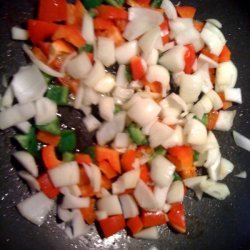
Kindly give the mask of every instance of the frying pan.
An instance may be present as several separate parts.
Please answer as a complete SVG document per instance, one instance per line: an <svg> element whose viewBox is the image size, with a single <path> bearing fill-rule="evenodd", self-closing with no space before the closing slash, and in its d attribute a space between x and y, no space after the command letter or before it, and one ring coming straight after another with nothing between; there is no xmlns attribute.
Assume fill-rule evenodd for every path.
<svg viewBox="0 0 250 250"><path fill-rule="evenodd" d="M0 132L0 249L58 249L62 250L81 249L149 249L154 246L160 249L250 249L250 179L238 179L233 175L245 169L250 176L249 166L250 158L250 153L237 147L233 141L231 132L225 133L216 133L221 146L222 155L233 162L235 166L234 172L224 180L228 184L231 194L225 201L218 201L207 196L198 202L192 192L188 192L185 202L188 231L186 235L177 234L171 231L165 226L160 228L160 239L156 241L132 239L123 231L107 239L101 239L97 233L95 227L91 228L90 232L85 236L72 241L67 238L64 233L58 226L53 212L45 223L40 228L33 225L21 217L14 206L23 199L30 195L26 185L17 177L15 164L11 163L11 154L16 150L11 138L16 132L11 128ZM209 18L215 18L221 21L223 25L222 30L232 51L232 59L238 68L239 74L237 85L243 89L243 105L233 107L237 109L237 114L233 128L250 138L249 122L250 118L249 108L250 104L250 91L249 87L250 79L249 47L250 41L249 11L242 1L232 0L186 0L181 3L197 6L197 18L201 20ZM19 42L12 41L10 37L10 28L15 25L24 24L27 19L35 16L37 0L9 1L0 0L0 78L4 74L8 79L17 71L19 67L27 64ZM4 91L1 85L0 93ZM80 117L76 115L75 122Z"/></svg>

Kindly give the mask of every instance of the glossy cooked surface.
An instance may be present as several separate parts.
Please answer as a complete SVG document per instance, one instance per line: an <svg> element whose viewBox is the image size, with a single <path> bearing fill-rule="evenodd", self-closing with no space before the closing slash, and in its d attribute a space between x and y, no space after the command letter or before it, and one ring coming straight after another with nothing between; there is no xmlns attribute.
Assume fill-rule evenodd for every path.
<svg viewBox="0 0 250 250"><path fill-rule="evenodd" d="M94 226L87 235L73 241L69 240L61 229L57 226L55 217L52 213L47 222L39 228L21 217L14 206L23 199L30 195L26 184L22 182L16 174L18 167L15 162L11 162L11 154L16 149L11 138L16 132L12 129L0 131L0 249L58 249L62 250L81 249L149 249L153 246L163 250L168 249L250 249L250 177L246 179L239 179L233 176L245 169L250 176L249 164L250 160L250 153L239 148L234 143L231 132L225 133L215 132L220 143L223 157L227 158L235 164L235 171L225 179L232 194L224 201L218 201L205 195L201 202L196 199L191 191L185 199L185 206L187 214L187 225L188 231L186 235L176 234L165 226L160 228L160 240L154 241L140 240L129 237L123 231L107 239L101 239ZM234 105L233 109L237 109L237 114L233 128L244 135L250 138L249 124L250 120L250 69L249 50L250 38L249 34L250 28L249 11L242 1L230 0L184 0L182 4L188 4L197 7L196 18L202 20L209 18L215 18L222 22L223 26L222 31L228 41L228 45L232 52L232 59L238 69L239 75L236 87L242 87L243 105ZM35 16L35 8L37 0L9 1L0 0L0 78L4 74L9 78L17 71L19 67L27 63L21 48L22 43L10 40L10 28L15 25L24 25L27 19ZM71 118L68 125L66 117L64 121L68 126L73 126ZM76 110L75 122L79 121L79 115ZM0 93L3 93L3 88L0 84ZM89 139L86 133L84 141Z"/></svg>

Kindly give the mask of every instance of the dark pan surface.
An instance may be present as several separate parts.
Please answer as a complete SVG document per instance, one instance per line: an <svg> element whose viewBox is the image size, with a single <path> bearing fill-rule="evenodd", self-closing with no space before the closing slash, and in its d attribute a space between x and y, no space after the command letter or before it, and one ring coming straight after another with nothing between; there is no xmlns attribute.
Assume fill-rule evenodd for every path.
<svg viewBox="0 0 250 250"><path fill-rule="evenodd" d="M250 179L237 179L233 175L245 170L250 175L249 167L250 153L235 146L231 133L217 133L223 156L235 163L235 169L232 175L225 180L228 185L232 195L224 201L218 201L205 196L199 203L190 191L185 201L185 205L187 213L188 233L184 235L175 234L166 227L161 228L160 239L156 241L137 240L126 236L125 232L121 232L110 238L103 240L97 234L94 227L86 236L71 242L58 227L53 212L47 222L39 228L33 225L21 217L14 206L23 199L29 196L29 192L26 186L16 175L16 168L11 162L11 154L15 149L11 139L15 132L11 129L0 131L0 249L58 249L62 250L77 249L150 249L153 245L159 249L250 249ZM249 109L250 105L250 62L249 57L250 33L247 1L227 0L186 0L181 3L192 5L198 8L197 19L215 18L221 21L223 25L222 30L232 51L232 59L236 63L239 73L237 86L243 89L243 104L233 108L237 108L237 115L233 128L250 138L250 131L249 127L250 115ZM24 24L26 20L35 14L36 0L25 0L21 1L13 0L6 1L0 0L0 78L4 73L8 78L16 72L21 65L25 65L26 61L22 51L20 42L15 42L10 39L10 28L15 25ZM4 89L1 85L0 90L2 94Z"/></svg>

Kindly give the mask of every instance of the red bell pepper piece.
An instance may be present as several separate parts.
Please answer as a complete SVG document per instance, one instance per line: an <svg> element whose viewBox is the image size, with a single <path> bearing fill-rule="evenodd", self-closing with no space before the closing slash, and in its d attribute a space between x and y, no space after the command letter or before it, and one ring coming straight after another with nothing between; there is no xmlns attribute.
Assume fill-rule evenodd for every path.
<svg viewBox="0 0 250 250"><path fill-rule="evenodd" d="M90 202L90 203L89 207L85 208L80 208L80 211L84 219L88 224L92 224L95 220L96 219L95 208L95 199L91 199Z"/></svg>
<svg viewBox="0 0 250 250"><path fill-rule="evenodd" d="M95 148L96 160L98 164L104 161L106 161L109 163L113 170L117 172L117 173L121 173L121 168L120 164L119 153L113 149L99 146L98 146Z"/></svg>
<svg viewBox="0 0 250 250"><path fill-rule="evenodd" d="M163 44L164 44L168 43L170 39L169 36L169 32L170 28L169 27L169 23L167 19L165 19L163 23L160 26L161 32L161 36Z"/></svg>
<svg viewBox="0 0 250 250"><path fill-rule="evenodd" d="M43 62L45 64L47 63L48 59L46 55L45 55L41 49L35 46L32 48L32 50L33 54L37 57L36 58Z"/></svg>
<svg viewBox="0 0 250 250"><path fill-rule="evenodd" d="M135 150L129 149L124 153L122 154L121 161L122 170L125 172L129 171L134 169L134 167L132 166L137 156L137 152Z"/></svg>
<svg viewBox="0 0 250 250"><path fill-rule="evenodd" d="M213 60L217 62L219 61L219 57L211 53L209 48L208 47L204 47L201 51L201 53L205 55Z"/></svg>
<svg viewBox="0 0 250 250"><path fill-rule="evenodd" d="M129 6L136 7L149 7L150 1L151 0L127 0L126 2Z"/></svg>
<svg viewBox="0 0 250 250"><path fill-rule="evenodd" d="M164 212L160 211L147 211L143 210L142 213L142 222L144 227L150 227L165 224L166 222L166 216Z"/></svg>
<svg viewBox="0 0 250 250"><path fill-rule="evenodd" d="M37 135L37 139L42 142L49 145L56 146L59 144L61 137L58 135L53 135L47 132L43 131L38 131Z"/></svg>
<svg viewBox="0 0 250 250"><path fill-rule="evenodd" d="M219 57L219 63L230 61L231 57L231 52L227 46L228 45L224 45L223 49L220 54Z"/></svg>
<svg viewBox="0 0 250 250"><path fill-rule="evenodd" d="M79 186L80 192L81 190L81 195L84 197L93 197L95 194L92 186L89 184L90 185Z"/></svg>
<svg viewBox="0 0 250 250"><path fill-rule="evenodd" d="M174 228L177 231L181 233L185 233L186 231L186 227L185 216L184 207L182 203L174 203L176 204L172 204L171 207L170 211L168 213L168 220L169 218L168 224Z"/></svg>
<svg viewBox="0 0 250 250"><path fill-rule="evenodd" d="M60 39L64 39L64 40L78 48L79 48L83 47L86 43L85 39L81 36L80 32L73 26L69 25L60 25L52 37L53 42L54 41Z"/></svg>
<svg viewBox="0 0 250 250"><path fill-rule="evenodd" d="M134 216L136 217L130 218L128 219L126 224L127 224L128 229L129 229L132 234L133 235L141 231L143 227L143 224L141 218L138 216Z"/></svg>
<svg viewBox="0 0 250 250"><path fill-rule="evenodd" d="M107 218L100 221L99 222L100 225L103 233L105 237L108 237L112 235L125 228L125 221L123 215L116 215Z"/></svg>
<svg viewBox="0 0 250 250"><path fill-rule="evenodd" d="M51 169L57 167L61 162L62 161L58 160L55 152L55 146L51 145L49 145L43 148L42 149L42 157L44 164L47 169Z"/></svg>
<svg viewBox="0 0 250 250"><path fill-rule="evenodd" d="M196 57L195 51L193 45L190 44L185 46L188 50L187 51L185 54L184 58L185 62L185 68L184 70L186 74L191 74L193 72L192 67L195 61Z"/></svg>
<svg viewBox="0 0 250 250"><path fill-rule="evenodd" d="M80 0L76 0L75 4L67 4L67 19L66 23L69 25L74 25L79 28L80 28L82 24L82 20L85 12L86 12L86 10L83 5L81 1Z"/></svg>
<svg viewBox="0 0 250 250"><path fill-rule="evenodd" d="M128 19L128 12L125 10L121 8L116 7L108 5L101 5L96 8L98 12L98 17L101 17L107 19Z"/></svg>
<svg viewBox="0 0 250 250"><path fill-rule="evenodd" d="M66 0L40 0L39 2L38 19L44 21L50 22L61 21L66 21L67 17L67 4Z"/></svg>
<svg viewBox="0 0 250 250"><path fill-rule="evenodd" d="M54 186L49 177L48 173L45 173L43 174L37 178L37 180L40 186L42 192L43 191L47 197L52 199L56 197L59 193L59 189L55 187Z"/></svg>
<svg viewBox="0 0 250 250"><path fill-rule="evenodd" d="M207 129L209 130L213 130L216 124L219 114L219 112L214 110L215 111L211 111L208 115L208 120Z"/></svg>
<svg viewBox="0 0 250 250"><path fill-rule="evenodd" d="M43 21L35 20L30 19L29 21L28 19L28 29L30 40L31 40L33 44L38 44L36 43L42 42L51 37L55 32L58 28L60 26L56 24Z"/></svg>
<svg viewBox="0 0 250 250"><path fill-rule="evenodd" d="M140 168L140 179L143 180L147 185L150 181L151 182L150 174L148 166L145 164L143 165L141 165Z"/></svg>
<svg viewBox="0 0 250 250"><path fill-rule="evenodd" d="M132 73L132 76L134 80L138 80L142 79L146 72L145 73L145 69L143 63L142 58L141 58L137 56L136 56L132 58L130 62L131 69Z"/></svg>
<svg viewBox="0 0 250 250"><path fill-rule="evenodd" d="M196 8L195 8L191 6L176 6L177 13L178 13L180 17L185 18L192 18L194 17L196 12Z"/></svg>
<svg viewBox="0 0 250 250"><path fill-rule="evenodd" d="M92 161L91 157L87 154L80 153L76 153L75 156L75 161L79 164L84 164L82 163L88 164L92 163Z"/></svg>
<svg viewBox="0 0 250 250"><path fill-rule="evenodd" d="M101 30L109 29L112 26L114 26L113 22L110 20L99 17L96 17L94 20L94 29Z"/></svg>
<svg viewBox="0 0 250 250"><path fill-rule="evenodd" d="M68 76L63 77L65 78L58 78L59 83L63 85L64 86L69 87L70 91L75 95L76 95L78 88L79 84L79 80L77 80L73 79Z"/></svg>
<svg viewBox="0 0 250 250"><path fill-rule="evenodd" d="M114 21L116 26L119 30L122 34L123 33L128 22L128 20L122 19L115 19Z"/></svg>

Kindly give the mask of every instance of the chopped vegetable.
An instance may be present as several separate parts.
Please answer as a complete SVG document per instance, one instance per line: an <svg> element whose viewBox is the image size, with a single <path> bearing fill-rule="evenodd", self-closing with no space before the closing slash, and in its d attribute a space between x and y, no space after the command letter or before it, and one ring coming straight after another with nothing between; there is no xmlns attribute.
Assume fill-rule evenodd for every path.
<svg viewBox="0 0 250 250"><path fill-rule="evenodd" d="M58 118L55 119L55 120L45 125L37 125L37 127L39 130L47 132L53 135L60 135L61 132L60 127L60 123Z"/></svg>
<svg viewBox="0 0 250 250"><path fill-rule="evenodd" d="M135 142L138 146L143 145L148 143L147 139L140 129L135 124L131 123L128 127L128 130L130 138Z"/></svg>
<svg viewBox="0 0 250 250"><path fill-rule="evenodd" d="M62 130L61 133L61 139L58 145L58 148L59 152L63 153L64 152L71 152L75 151L76 147L76 135L75 131L71 130Z"/></svg>
<svg viewBox="0 0 250 250"><path fill-rule="evenodd" d="M63 163L64 162L69 162L74 160L74 154L70 152L64 152L62 156Z"/></svg>
<svg viewBox="0 0 250 250"><path fill-rule="evenodd" d="M184 207L182 203L174 203L176 204L172 204L171 207L170 211L168 213L168 220L169 218L168 224L174 228L177 232L181 233L185 233L186 231L186 227L185 216Z"/></svg>
<svg viewBox="0 0 250 250"><path fill-rule="evenodd" d="M47 97L59 105L66 105L68 104L68 100L69 90L68 88L64 86L50 85L49 84L48 89L46 94L46 98Z"/></svg>
<svg viewBox="0 0 250 250"><path fill-rule="evenodd" d="M136 217L130 218L128 219L126 223L127 226L132 234L133 235L139 232L143 229L143 224L141 218L138 216L134 216Z"/></svg>
<svg viewBox="0 0 250 250"><path fill-rule="evenodd" d="M58 188L54 187L53 183L52 183L48 174L47 173L43 173L45 174L40 175L37 180L40 185L41 191L43 191L46 196L51 199L56 198L59 193L60 192Z"/></svg>
<svg viewBox="0 0 250 250"><path fill-rule="evenodd" d="M49 145L57 146L59 144L60 140L61 139L59 135L53 135L47 132L43 131L38 131L37 135L36 136L39 141Z"/></svg>
<svg viewBox="0 0 250 250"><path fill-rule="evenodd" d="M44 164L47 169L51 169L56 167L62 162L57 158L55 150L55 146L51 145L49 145L43 148L42 149L42 157Z"/></svg>
<svg viewBox="0 0 250 250"><path fill-rule="evenodd" d="M125 221L123 215L116 215L109 217L106 219L100 220L99 223L101 227L103 233L105 237L108 237L123 229L124 229L125 225Z"/></svg>

